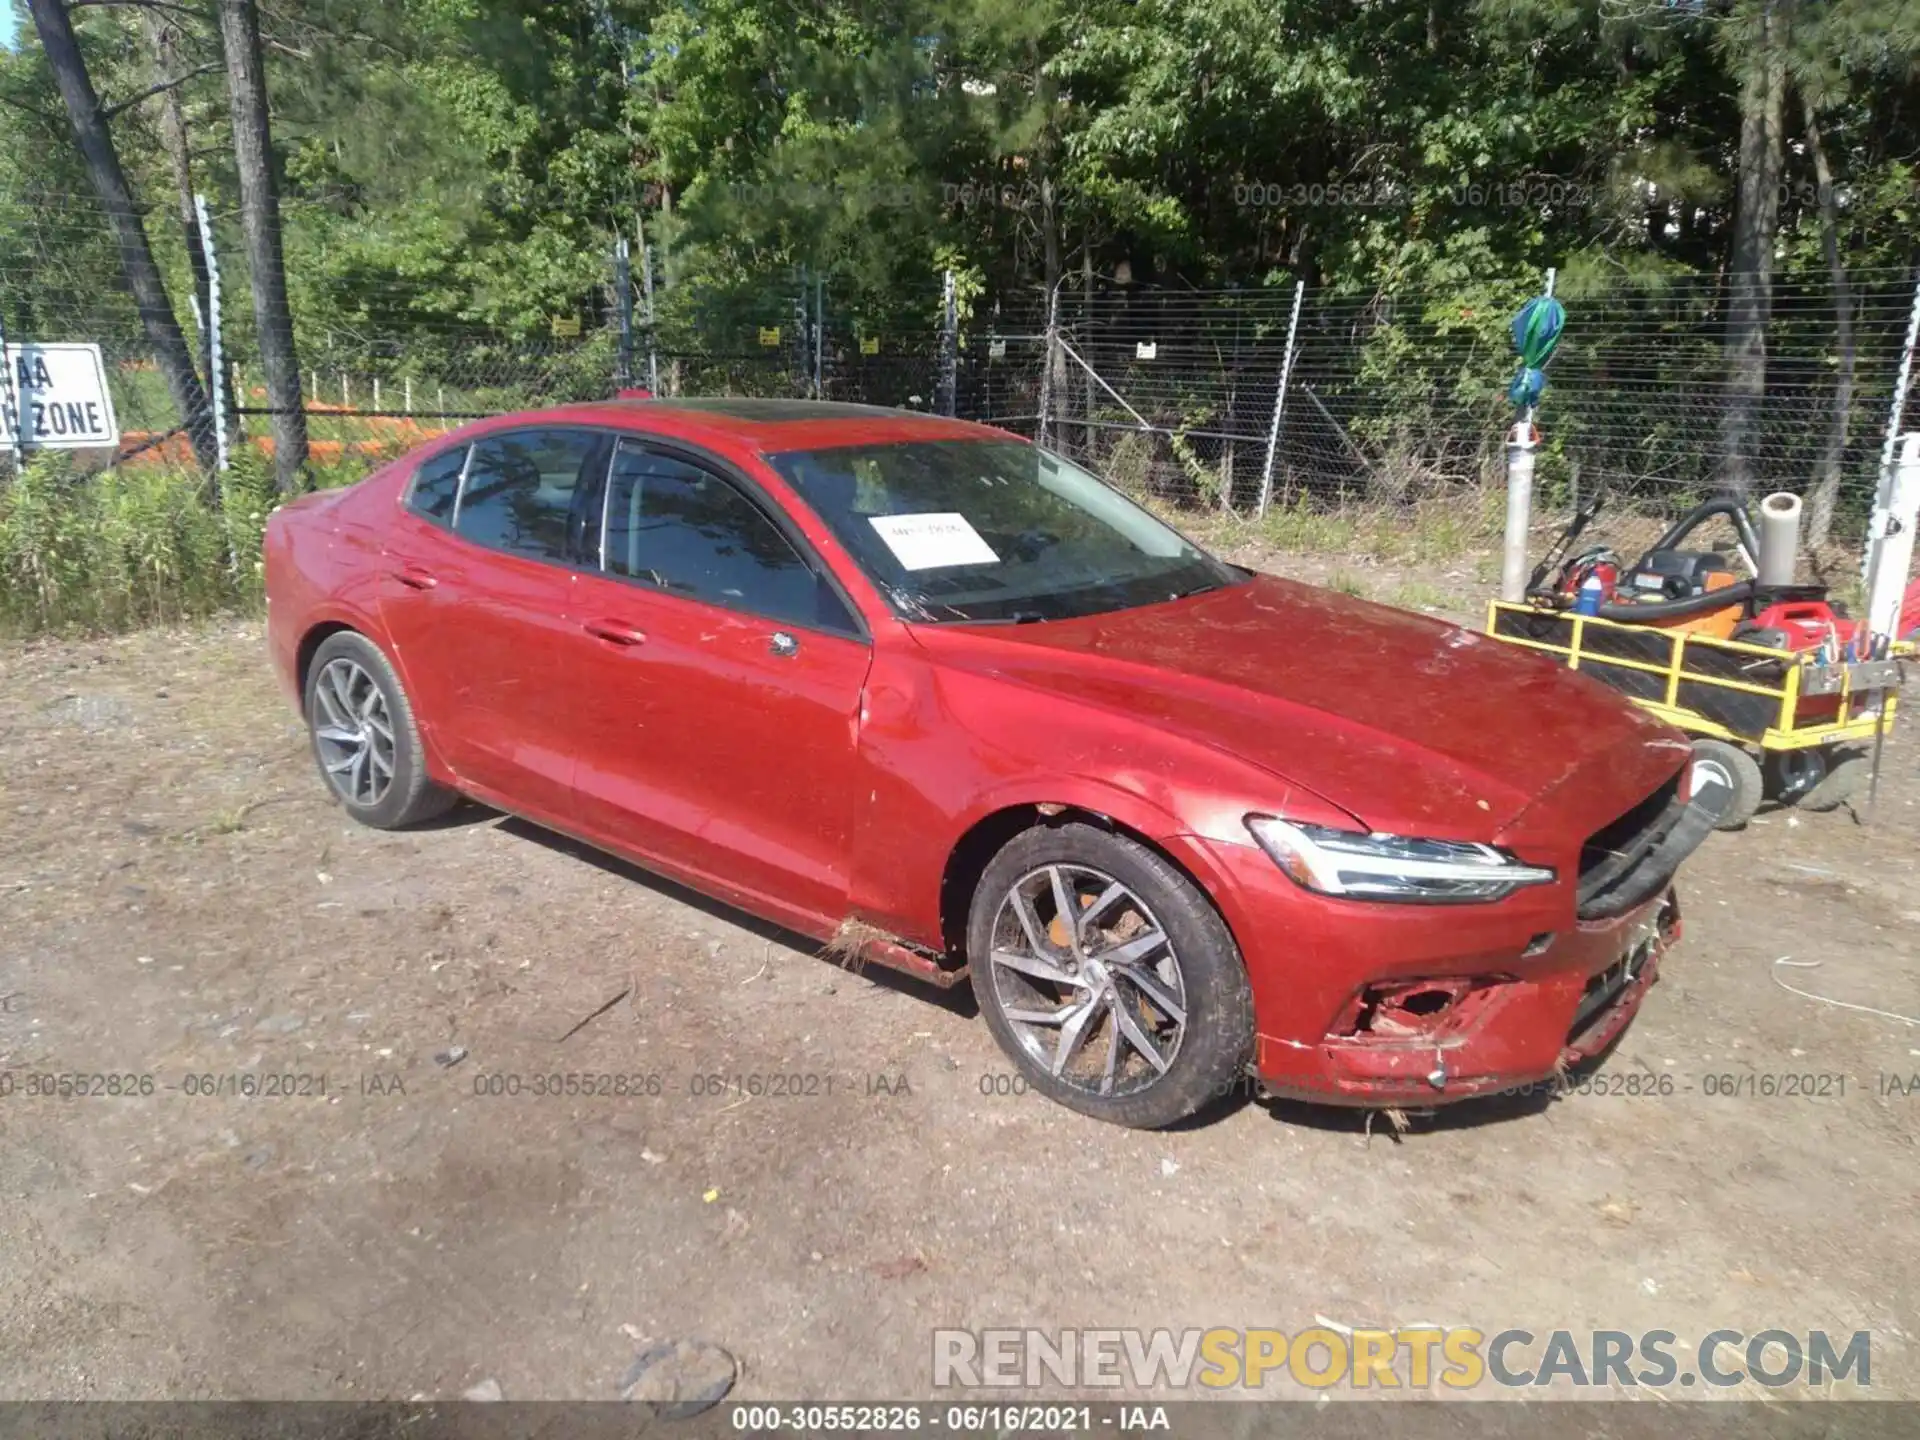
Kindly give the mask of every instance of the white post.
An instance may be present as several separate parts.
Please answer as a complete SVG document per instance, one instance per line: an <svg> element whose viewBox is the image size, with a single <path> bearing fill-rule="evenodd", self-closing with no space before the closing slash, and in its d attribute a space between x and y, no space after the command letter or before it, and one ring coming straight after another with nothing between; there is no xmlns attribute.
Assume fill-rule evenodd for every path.
<svg viewBox="0 0 1920 1440"><path fill-rule="evenodd" d="M405 414L411 415L413 406L412 383L410 375L404 379L403 405Z"/></svg>
<svg viewBox="0 0 1920 1440"><path fill-rule="evenodd" d="M1889 513L1892 502L1895 449L1903 425L1905 400L1909 387L1916 344L1920 339L1920 279L1918 277L1894 387L1880 459L1874 517L1876 525L1883 513ZM1870 580L1875 546L1871 537L1862 559L1862 580Z"/></svg>
<svg viewBox="0 0 1920 1440"><path fill-rule="evenodd" d="M1501 600L1515 602L1524 600L1528 573L1528 544L1531 500L1538 433L1529 420L1520 420L1510 430L1506 441L1507 502L1501 588Z"/></svg>
<svg viewBox="0 0 1920 1440"><path fill-rule="evenodd" d="M208 383L215 436L217 469L223 472L229 469L228 431L225 407L224 361L222 340L221 287L217 257L204 196L194 195L195 218L207 270L208 312L206 318Z"/></svg>
<svg viewBox="0 0 1920 1440"><path fill-rule="evenodd" d="M1037 442L1044 447L1051 445L1052 377L1055 365L1058 336L1058 286L1049 295L1043 359L1043 369L1040 383L1036 432Z"/></svg>
<svg viewBox="0 0 1920 1440"><path fill-rule="evenodd" d="M342 398L342 409L351 409L350 381L347 374L343 369L340 373Z"/></svg>
<svg viewBox="0 0 1920 1440"><path fill-rule="evenodd" d="M1272 495L1273 475L1285 403L1295 357L1297 328L1303 304L1304 280L1296 282L1278 390L1270 424L1256 515L1263 518L1267 513Z"/></svg>
<svg viewBox="0 0 1920 1440"><path fill-rule="evenodd" d="M381 412L381 382L379 377L375 376L372 383L372 408L375 413Z"/></svg>
<svg viewBox="0 0 1920 1440"><path fill-rule="evenodd" d="M1914 550L1916 524L1920 524L1920 432L1909 432L1902 438L1898 463L1894 467L1881 504L1877 504L1870 525L1867 552L1867 624L1871 634L1895 635Z"/></svg>

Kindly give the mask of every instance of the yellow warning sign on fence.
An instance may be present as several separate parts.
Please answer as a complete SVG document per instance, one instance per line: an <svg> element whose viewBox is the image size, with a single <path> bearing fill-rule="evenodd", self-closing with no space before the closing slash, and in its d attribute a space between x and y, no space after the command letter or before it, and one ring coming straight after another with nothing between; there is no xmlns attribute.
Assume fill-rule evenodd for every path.
<svg viewBox="0 0 1920 1440"><path fill-rule="evenodd" d="M879 353L880 345L878 337L867 337L860 340L859 347L861 355L875 355Z"/></svg>
<svg viewBox="0 0 1920 1440"><path fill-rule="evenodd" d="M761 327L758 332L759 344L764 347L777 347L781 342L781 327Z"/></svg>
<svg viewBox="0 0 1920 1440"><path fill-rule="evenodd" d="M582 324L579 315L554 316L551 321L551 333L554 338L578 338L582 332Z"/></svg>

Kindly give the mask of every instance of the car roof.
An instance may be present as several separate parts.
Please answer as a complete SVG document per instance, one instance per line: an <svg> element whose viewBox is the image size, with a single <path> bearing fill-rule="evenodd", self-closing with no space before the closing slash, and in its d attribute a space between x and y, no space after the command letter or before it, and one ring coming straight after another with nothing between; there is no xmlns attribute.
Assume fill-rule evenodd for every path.
<svg viewBox="0 0 1920 1440"><path fill-rule="evenodd" d="M503 416L475 428L489 430L529 424L573 422L700 440L732 442L766 454L918 440L1008 440L1021 438L988 426L915 411L854 404L792 399L715 398L707 399L622 399L572 404Z"/></svg>

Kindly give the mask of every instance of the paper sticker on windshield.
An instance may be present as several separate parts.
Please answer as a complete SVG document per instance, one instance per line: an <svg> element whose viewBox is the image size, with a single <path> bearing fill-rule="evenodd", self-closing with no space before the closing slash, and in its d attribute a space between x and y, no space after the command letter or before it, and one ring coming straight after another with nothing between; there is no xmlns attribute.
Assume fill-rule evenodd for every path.
<svg viewBox="0 0 1920 1440"><path fill-rule="evenodd" d="M963 515L956 512L870 517L870 523L905 570L914 571L950 566L1000 563L996 554Z"/></svg>

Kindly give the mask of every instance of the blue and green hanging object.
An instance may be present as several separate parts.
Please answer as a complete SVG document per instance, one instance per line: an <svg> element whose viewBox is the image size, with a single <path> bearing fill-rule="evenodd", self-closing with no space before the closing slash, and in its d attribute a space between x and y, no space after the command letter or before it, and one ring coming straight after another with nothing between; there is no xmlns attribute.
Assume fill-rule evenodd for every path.
<svg viewBox="0 0 1920 1440"><path fill-rule="evenodd" d="M1538 405L1547 381L1543 370L1530 366L1524 366L1510 383L1507 393L1510 402L1516 409L1530 409Z"/></svg>
<svg viewBox="0 0 1920 1440"><path fill-rule="evenodd" d="M1508 398L1517 409L1530 409L1538 404L1546 386L1545 368L1555 351L1564 328L1566 316L1564 306L1549 293L1529 300L1514 317L1510 327L1513 345L1520 357L1522 368L1509 385Z"/></svg>

